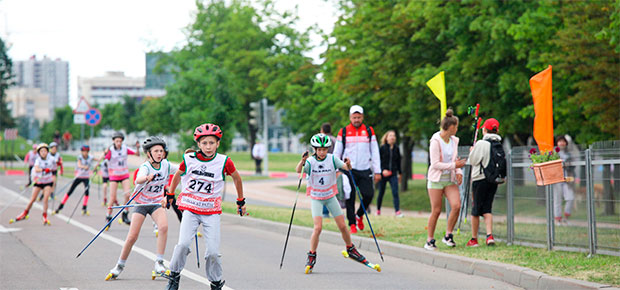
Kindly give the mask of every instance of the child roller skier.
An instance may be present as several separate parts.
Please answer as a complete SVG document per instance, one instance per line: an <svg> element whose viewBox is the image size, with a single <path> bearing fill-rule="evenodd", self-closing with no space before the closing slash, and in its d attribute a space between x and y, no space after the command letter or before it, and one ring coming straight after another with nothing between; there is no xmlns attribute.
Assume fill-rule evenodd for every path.
<svg viewBox="0 0 620 290"><path fill-rule="evenodd" d="M310 141L311 145L314 149L314 154L310 157L305 153L295 169L299 174L303 170L307 177L307 188L306 193L311 199L311 207L314 224L314 230L311 237L310 244L310 250L308 253L305 272L307 274L311 273L316 262L317 253L316 252L319 241L319 236L322 230L322 222L323 218L322 213L323 206L326 206L332 215L340 231L346 246L346 252L349 257L361 263L367 264L366 258L360 254L352 243L349 230L345 222L342 210L336 198L338 192L337 187L337 170L342 169L351 170L350 160L346 157L344 162L327 152L332 144L331 138L324 134L320 133L313 136Z"/></svg>
<svg viewBox="0 0 620 290"><path fill-rule="evenodd" d="M48 158L51 158L55 160L53 163L51 170L53 178L53 182L52 191L50 198L55 199L54 193L56 188L57 182L58 168L60 168L60 174L63 175L63 171L64 171L62 162L62 158L58 151L57 144L56 142L51 142L49 145L49 149ZM42 192L39 197L39 201L43 200L44 195Z"/></svg>
<svg viewBox="0 0 620 290"><path fill-rule="evenodd" d="M108 160L110 191L110 204L115 204L117 200L117 190L120 182L125 194L125 203L129 200L130 186L128 163L128 155L130 154L139 156L139 143L136 141L136 151L131 150L123 143L124 139L123 133L116 131L112 137L114 143L104 157ZM123 211L122 216L122 222L128 225L130 224L128 217L128 209ZM106 219L108 221L112 219L112 209L109 207Z"/></svg>
<svg viewBox="0 0 620 290"><path fill-rule="evenodd" d="M8 222L11 223L22 220L28 217L28 214L40 191L43 190L44 194L43 207L43 225L51 225L47 217L48 202L53 186L53 181L51 169L55 160L49 156L49 149L47 143L42 143L37 146L36 151L38 155L34 163L31 175L33 178L34 185L31 198L25 210L18 216Z"/></svg>
<svg viewBox="0 0 620 290"><path fill-rule="evenodd" d="M158 226L159 232L157 239L157 257L152 274L152 279L167 273L168 269L164 266L163 259L167 238L167 233L168 223L165 209L166 203L164 188L168 183L169 177L172 170L172 166L166 158L168 153L166 144L164 140L158 137L150 136L142 143L142 149L147 156L148 160L139 167L135 181L136 185L148 182L146 186L142 191L135 199L137 204L153 204L153 205L134 207L134 211L131 219L130 228L120 256L116 266L110 271L105 280L118 277L124 268L127 259L133 246L137 240L142 225L148 213Z"/></svg>
<svg viewBox="0 0 620 290"><path fill-rule="evenodd" d="M102 158L95 158L89 154L90 149L88 145L83 145L81 148L81 155L78 156L78 162L76 170L75 178L69 190L62 199L61 203L58 208L53 214L58 214L64 207L67 201L70 196L80 183L83 183L85 188L83 201L82 214L85 215L89 215L87 208L89 198L90 176L91 173L90 170L93 161L98 161Z"/></svg>
<svg viewBox="0 0 620 290"><path fill-rule="evenodd" d="M224 179L226 174L231 176L236 187L238 212L242 215L246 215L245 200L243 196L242 180L231 159L224 155L216 153L223 133L218 125L210 124L203 124L194 129L194 139L197 143L199 149L195 152L190 152L183 155L183 160L171 183L170 192L174 192L180 180L182 190L176 202L180 210L183 210L183 216L180 227L179 241L175 247L170 264L171 274L167 277L170 281L167 289L178 289L181 271L185 265L190 246L200 224L202 224L206 243L205 260L206 277L211 283L211 289L222 289L225 282L222 278L222 264L219 256L220 236L220 222L222 195L225 184Z"/></svg>

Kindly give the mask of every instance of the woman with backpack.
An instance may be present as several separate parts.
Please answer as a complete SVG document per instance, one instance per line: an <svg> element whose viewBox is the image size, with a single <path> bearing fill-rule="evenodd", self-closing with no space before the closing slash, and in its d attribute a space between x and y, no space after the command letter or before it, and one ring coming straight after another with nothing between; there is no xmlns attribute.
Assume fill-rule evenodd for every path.
<svg viewBox="0 0 620 290"><path fill-rule="evenodd" d="M473 198L473 205L471 215L472 237L465 246L472 247L478 247L477 239L480 220L480 216L483 216L486 226L486 246L493 246L495 243L492 233L492 205L497 189L499 182L492 182L488 180L484 171L488 171L489 166L493 153L500 154L503 158L504 152L501 146L501 138L497 133L499 129L499 122L493 118L488 118L482 126L483 139L475 143L468 157L468 164L472 165L471 174ZM500 179L505 176L505 172L499 174Z"/></svg>

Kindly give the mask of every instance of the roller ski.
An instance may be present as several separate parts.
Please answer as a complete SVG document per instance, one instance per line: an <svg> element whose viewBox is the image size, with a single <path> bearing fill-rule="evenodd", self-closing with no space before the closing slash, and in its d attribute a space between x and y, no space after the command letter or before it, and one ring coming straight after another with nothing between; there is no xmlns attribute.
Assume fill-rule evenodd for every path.
<svg viewBox="0 0 620 290"><path fill-rule="evenodd" d="M107 215L106 218L106 223L108 223L111 221L112 217L113 216ZM110 227L110 224L112 223L108 224L108 225L105 230L108 231Z"/></svg>
<svg viewBox="0 0 620 290"><path fill-rule="evenodd" d="M316 262L316 253L309 252L308 251L307 256L308 254L305 269L305 274L309 274L312 273L313 268Z"/></svg>
<svg viewBox="0 0 620 290"><path fill-rule="evenodd" d="M13 219L11 219L9 220L9 224L15 223L15 222L30 218L29 217L28 212L28 211L25 210L25 211L20 214L20 215Z"/></svg>
<svg viewBox="0 0 620 290"><path fill-rule="evenodd" d="M159 260L155 262L154 269L152 272L152 280L153 280L157 277L170 276L171 274L170 270L164 266L163 261L164 260Z"/></svg>
<svg viewBox="0 0 620 290"><path fill-rule="evenodd" d="M51 224L48 219L47 217L47 213L43 213L42 216L43 214L43 224L44 226L47 225L51 226Z"/></svg>
<svg viewBox="0 0 620 290"><path fill-rule="evenodd" d="M225 281L223 280L219 281L214 281L210 283L211 290L221 290L223 288Z"/></svg>
<svg viewBox="0 0 620 290"><path fill-rule="evenodd" d="M346 258L350 258L358 262L363 264L368 267L377 271L377 272L381 272L381 268L379 264L373 264L367 261L367 259L362 255L358 252L354 245L350 246L352 247L347 247L347 251L342 251L342 255Z"/></svg>
<svg viewBox="0 0 620 290"><path fill-rule="evenodd" d="M124 265L117 264L114 268L110 270L110 273L106 276L105 280L107 281L111 279L116 279L124 269Z"/></svg>
<svg viewBox="0 0 620 290"><path fill-rule="evenodd" d="M165 274L161 276L169 280L166 290L179 290L180 274L179 272L173 272L169 271L169 274Z"/></svg>
<svg viewBox="0 0 620 290"><path fill-rule="evenodd" d="M59 214L62 209L63 209L64 205L64 204L61 203L58 208L59 209L57 209L54 211L52 211L52 215Z"/></svg>
<svg viewBox="0 0 620 290"><path fill-rule="evenodd" d="M88 211L86 206L83 206L82 211L82 215L85 216L89 216L90 214L90 212Z"/></svg>

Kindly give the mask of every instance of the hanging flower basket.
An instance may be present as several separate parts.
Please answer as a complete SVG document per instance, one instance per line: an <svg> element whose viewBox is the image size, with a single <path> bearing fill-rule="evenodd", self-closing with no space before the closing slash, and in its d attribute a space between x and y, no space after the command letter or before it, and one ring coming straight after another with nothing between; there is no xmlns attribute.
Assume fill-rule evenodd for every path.
<svg viewBox="0 0 620 290"><path fill-rule="evenodd" d="M558 183L565 182L565 179L563 165L563 160L554 160L547 162L532 164L532 168L536 179L536 184L540 186L548 185Z"/></svg>

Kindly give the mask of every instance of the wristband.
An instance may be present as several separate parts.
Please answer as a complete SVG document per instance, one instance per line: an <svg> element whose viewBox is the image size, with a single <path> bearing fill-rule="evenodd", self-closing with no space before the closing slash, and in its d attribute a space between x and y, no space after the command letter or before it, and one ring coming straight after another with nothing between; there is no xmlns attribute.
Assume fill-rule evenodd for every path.
<svg viewBox="0 0 620 290"><path fill-rule="evenodd" d="M245 198L239 199L238 197L236 203L239 207L241 207L245 205Z"/></svg>

